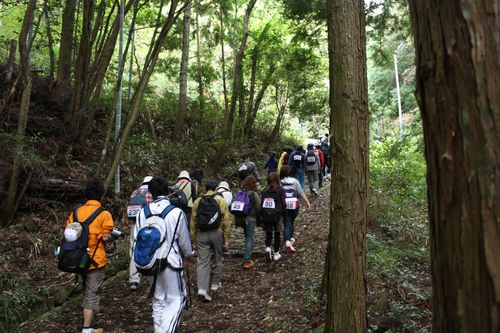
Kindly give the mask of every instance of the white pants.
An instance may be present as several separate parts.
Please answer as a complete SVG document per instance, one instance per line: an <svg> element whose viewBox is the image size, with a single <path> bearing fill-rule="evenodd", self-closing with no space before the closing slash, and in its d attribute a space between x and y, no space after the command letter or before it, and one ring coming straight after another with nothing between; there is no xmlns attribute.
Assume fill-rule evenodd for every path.
<svg viewBox="0 0 500 333"><path fill-rule="evenodd" d="M183 271L175 271L169 268L167 268L157 276L157 278L153 300L153 313L154 333L174 333L179 325L181 314L184 308L186 300L186 286ZM153 278L149 277L150 283L153 283Z"/></svg>
<svg viewBox="0 0 500 333"><path fill-rule="evenodd" d="M138 272L134 261L132 252L134 244L134 240L132 235L130 235L130 246L129 253L131 260L130 258L129 269L129 284L135 283L139 284L141 276L139 272ZM131 228L132 232L134 228L134 226L133 225Z"/></svg>

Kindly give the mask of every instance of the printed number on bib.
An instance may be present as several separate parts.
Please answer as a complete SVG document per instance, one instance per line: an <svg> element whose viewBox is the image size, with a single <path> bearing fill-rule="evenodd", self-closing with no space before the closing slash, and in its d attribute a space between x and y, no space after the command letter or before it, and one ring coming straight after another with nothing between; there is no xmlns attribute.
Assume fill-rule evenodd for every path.
<svg viewBox="0 0 500 333"><path fill-rule="evenodd" d="M315 157L313 156L308 156L307 158L307 162L312 163L316 162L315 161Z"/></svg>
<svg viewBox="0 0 500 333"><path fill-rule="evenodd" d="M134 217L139 213L142 208L142 206L140 205L132 205L127 207L127 213L128 217Z"/></svg>
<svg viewBox="0 0 500 333"><path fill-rule="evenodd" d="M299 161L302 160L302 156L300 155L294 155L293 158L293 160Z"/></svg>
<svg viewBox="0 0 500 333"><path fill-rule="evenodd" d="M231 210L234 211L238 211L242 212L244 208L245 203L238 201L234 201L231 205Z"/></svg>
<svg viewBox="0 0 500 333"><path fill-rule="evenodd" d="M298 199L296 198L286 198L285 200L286 204L286 208L289 210L294 210L298 208Z"/></svg>
<svg viewBox="0 0 500 333"><path fill-rule="evenodd" d="M275 202L273 198L265 198L263 202L263 203L262 207L265 208L275 209L276 207L276 206Z"/></svg>

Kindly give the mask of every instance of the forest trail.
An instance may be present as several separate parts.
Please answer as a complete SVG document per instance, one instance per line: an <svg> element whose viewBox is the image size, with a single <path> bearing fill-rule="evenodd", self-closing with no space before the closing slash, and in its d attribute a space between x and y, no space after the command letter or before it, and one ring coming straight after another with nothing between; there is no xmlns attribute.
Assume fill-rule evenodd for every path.
<svg viewBox="0 0 500 333"><path fill-rule="evenodd" d="M267 263L264 256L264 234L259 227L256 231L254 246L254 256L256 264L253 269L245 270L240 266L244 248L243 229L233 228L229 252L224 260L222 280L223 287L212 294L213 299L211 303L201 303L196 296L196 258L191 263L189 268L192 308L183 312L179 333L198 332L310 332L324 321L323 308L318 301L319 289L321 283L328 236L328 222L329 182L321 190L318 198L311 200L311 209L302 204L301 212L295 223L296 246L297 252L292 255L284 254L279 262ZM128 291L128 272L123 271L116 276L107 280L103 288L100 310L92 326L98 328L103 328L105 332L153 332L151 303L147 296L149 289L144 278L137 292ZM79 332L81 328L81 294L67 301L64 305L49 312L39 318L21 324L20 333L40 332Z"/></svg>

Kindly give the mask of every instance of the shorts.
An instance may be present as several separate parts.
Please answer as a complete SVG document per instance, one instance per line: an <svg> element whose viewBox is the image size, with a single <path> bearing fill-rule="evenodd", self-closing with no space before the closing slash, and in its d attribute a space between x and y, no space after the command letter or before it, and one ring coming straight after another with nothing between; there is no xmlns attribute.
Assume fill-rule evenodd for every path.
<svg viewBox="0 0 500 333"><path fill-rule="evenodd" d="M84 309L97 310L99 304L101 287L103 283L105 276L105 272L104 267L98 269L90 270L82 276L83 278L85 288L84 293L84 297L82 302L82 306Z"/></svg>

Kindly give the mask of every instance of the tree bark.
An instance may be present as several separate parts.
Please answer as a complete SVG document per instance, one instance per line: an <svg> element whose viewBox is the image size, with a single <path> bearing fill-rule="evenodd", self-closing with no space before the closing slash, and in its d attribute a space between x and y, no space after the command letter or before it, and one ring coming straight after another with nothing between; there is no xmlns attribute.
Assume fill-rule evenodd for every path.
<svg viewBox="0 0 500 333"><path fill-rule="evenodd" d="M200 5L200 1L196 1L196 15L195 19L196 33L196 47L197 45L196 54L197 63L198 71L197 69L198 92L198 113L200 116L200 122L202 122L204 109L204 93L203 76L201 58L201 43L200 28L199 19Z"/></svg>
<svg viewBox="0 0 500 333"><path fill-rule="evenodd" d="M37 0L29 0L25 13L19 38L20 63L19 78L17 81L21 83L22 91L21 102L18 119L18 125L15 142L15 149L10 177L9 186L5 200L1 207L1 216L0 223L4 226L10 223L15 213L16 199L18 194L19 176L22 166L20 155L24 147L24 141L31 95L32 82L29 67L29 57L30 50L28 37L34 14ZM34 36L32 36L31 41L34 40Z"/></svg>
<svg viewBox="0 0 500 333"><path fill-rule="evenodd" d="M49 56L50 62L49 74L49 78L51 82L54 80L55 68L55 61L54 42L52 34L52 30L51 26L50 15L48 5L48 0L44 0L44 9L45 23L48 41Z"/></svg>
<svg viewBox="0 0 500 333"><path fill-rule="evenodd" d="M327 292L327 307L325 332L342 332L363 333L367 331L366 307L366 265L365 242L367 219L368 169L368 106L364 0L328 0L328 28L330 79L330 104L331 110L330 123L334 149L330 147L334 163L331 186L329 253L329 278Z"/></svg>
<svg viewBox="0 0 500 333"><path fill-rule="evenodd" d="M77 5L77 0L66 0L65 7L63 11L61 35L58 64L57 79L58 83L65 82L69 82L71 74L71 70L73 46L73 37L75 20L75 16Z"/></svg>
<svg viewBox="0 0 500 333"><path fill-rule="evenodd" d="M244 54L247 45L247 41L249 32L248 25L249 27L249 18L255 4L257 0L250 0L246 9L244 19L243 34L239 49L237 54L235 58L233 69L233 78L232 91L231 102L229 110L227 122L226 121L224 132L224 138L227 139L231 138L233 131L234 116L236 109L236 104L238 100L238 93L241 89L242 75L242 66Z"/></svg>
<svg viewBox="0 0 500 333"><path fill-rule="evenodd" d="M221 1L220 8L220 14L221 46L222 78L223 87L224 105L224 115L226 115L228 111L229 104L227 90L226 64L225 55L225 43L224 41L225 37L224 30L225 32L224 24L224 20L223 5Z"/></svg>
<svg viewBox="0 0 500 333"><path fill-rule="evenodd" d="M182 44L182 51L180 73L179 101L179 106L178 111L176 116L176 120L174 130L174 135L177 137L182 133L186 114L187 94L188 73L189 63L190 30L191 0L187 0L187 5L184 11L183 25Z"/></svg>
<svg viewBox="0 0 500 333"><path fill-rule="evenodd" d="M280 87L276 86L275 89L275 102L278 113L276 120L275 125L269 138L268 145L275 143L279 140L281 125L285 112L288 106L289 97L287 88L285 92L280 92Z"/></svg>
<svg viewBox="0 0 500 333"><path fill-rule="evenodd" d="M417 58L417 94L422 116L426 149L429 210L433 291L433 332L500 332L500 119L500 95L498 89L500 85L500 9L498 2L482 0L458 1L445 0L436 2L410 0L410 6Z"/></svg>
<svg viewBox="0 0 500 333"><path fill-rule="evenodd" d="M270 84L273 75L275 70L274 64L271 64L267 74L258 92L252 107L251 108L251 112L249 110L246 121L245 128L245 133L248 137L251 134L254 122L262 100ZM250 110L250 101L249 103L249 108Z"/></svg>
<svg viewBox="0 0 500 333"><path fill-rule="evenodd" d="M6 73L5 80L8 84L11 80L16 58L15 56L17 48L17 41L13 38L10 43L9 55L8 57L7 64L7 68Z"/></svg>

